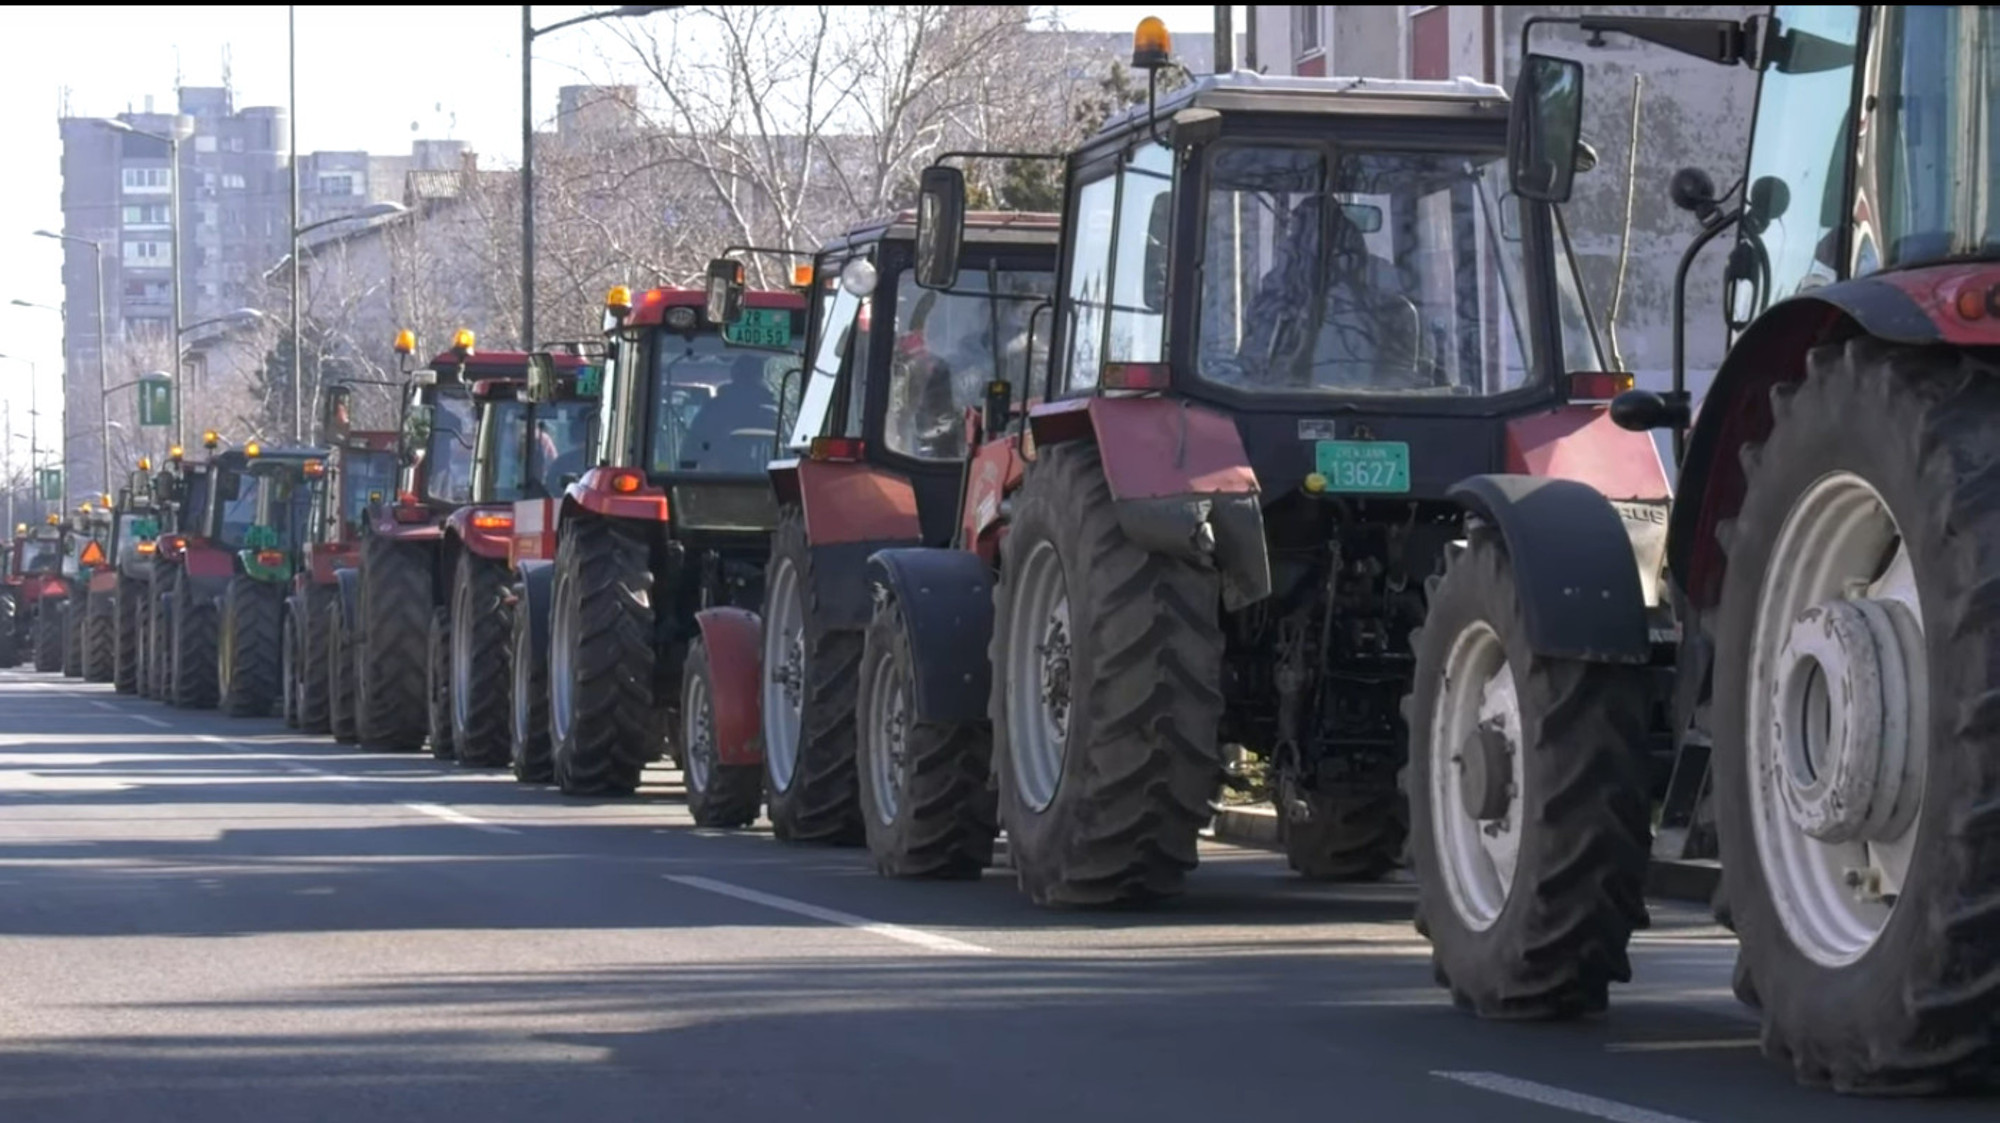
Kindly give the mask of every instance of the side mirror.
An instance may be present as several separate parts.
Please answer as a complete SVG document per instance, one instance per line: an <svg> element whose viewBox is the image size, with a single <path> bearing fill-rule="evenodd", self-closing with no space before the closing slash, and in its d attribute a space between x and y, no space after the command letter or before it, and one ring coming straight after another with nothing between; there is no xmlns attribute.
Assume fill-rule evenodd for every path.
<svg viewBox="0 0 2000 1123"><path fill-rule="evenodd" d="M706 316L710 322L721 325L733 324L742 317L745 287L744 270L742 262L727 258L716 258L709 262L706 273Z"/></svg>
<svg viewBox="0 0 2000 1123"><path fill-rule="evenodd" d="M1532 54L1525 59L1516 84L1509 126L1508 149L1512 190L1521 197L1545 203L1561 203L1570 198L1581 137L1583 101L1583 67L1577 60Z"/></svg>
<svg viewBox="0 0 2000 1123"><path fill-rule="evenodd" d="M548 352L534 352L528 355L526 389L526 402L539 404L553 401L556 396L557 373L553 354Z"/></svg>
<svg viewBox="0 0 2000 1123"><path fill-rule="evenodd" d="M966 206L966 188L963 172L956 168L933 164L921 172L917 213L915 277L920 286L931 289L949 288L957 280Z"/></svg>

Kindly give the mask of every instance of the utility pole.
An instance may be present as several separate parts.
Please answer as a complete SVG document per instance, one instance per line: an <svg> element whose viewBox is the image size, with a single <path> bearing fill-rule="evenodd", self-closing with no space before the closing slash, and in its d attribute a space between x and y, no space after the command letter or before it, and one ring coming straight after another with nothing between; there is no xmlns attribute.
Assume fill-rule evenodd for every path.
<svg viewBox="0 0 2000 1123"><path fill-rule="evenodd" d="M303 349L300 336L301 311L300 222L300 183L296 120L296 53L295 6L288 6L288 44L290 80L288 120L290 129L290 229L290 326L292 353L292 390L294 399L293 440L295 444L303 443L304 414L303 391Z"/></svg>

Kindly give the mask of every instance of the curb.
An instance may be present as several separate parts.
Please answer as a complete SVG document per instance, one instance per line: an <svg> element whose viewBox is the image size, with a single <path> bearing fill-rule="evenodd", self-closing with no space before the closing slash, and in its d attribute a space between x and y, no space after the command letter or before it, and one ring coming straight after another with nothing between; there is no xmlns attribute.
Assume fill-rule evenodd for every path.
<svg viewBox="0 0 2000 1123"><path fill-rule="evenodd" d="M1705 905L1711 904L1720 878L1720 863L1703 860L1655 860L1650 863L1645 891L1649 897ZM1210 826L1201 832L1204 838L1241 846L1269 849L1280 848L1278 814L1268 803L1216 806Z"/></svg>

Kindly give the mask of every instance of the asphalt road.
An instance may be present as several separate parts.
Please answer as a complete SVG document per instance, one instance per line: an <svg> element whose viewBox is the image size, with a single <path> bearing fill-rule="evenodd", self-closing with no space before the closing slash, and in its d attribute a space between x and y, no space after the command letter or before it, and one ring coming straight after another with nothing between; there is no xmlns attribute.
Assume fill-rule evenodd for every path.
<svg viewBox="0 0 2000 1123"><path fill-rule="evenodd" d="M1661 903L1608 1018L1567 1026L1482 1024L1457 1013L1433 985L1404 884L1335 890L1298 883L1271 854L1212 845L1185 899L1162 907L1097 915L1033 909L997 870L978 883L900 884L877 877L862 851L790 848L759 832L724 834L690 826L672 773L656 773L637 799L581 802L419 757L374 755L287 734L279 723L181 712L54 676L0 671L0 1121L331 1121L612 1119L897 1121L1260 1120L1690 1123L1995 1119L1996 1102L1863 1102L1799 1088L1757 1054L1754 1022L1728 995L1732 944L1697 911Z"/></svg>

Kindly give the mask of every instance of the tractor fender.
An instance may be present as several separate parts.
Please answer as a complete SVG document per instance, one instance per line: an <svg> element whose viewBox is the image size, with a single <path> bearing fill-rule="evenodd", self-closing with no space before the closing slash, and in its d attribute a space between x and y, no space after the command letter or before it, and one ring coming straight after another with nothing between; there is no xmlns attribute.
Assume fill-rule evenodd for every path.
<svg viewBox="0 0 2000 1123"><path fill-rule="evenodd" d="M799 504L804 516L808 541L816 548L861 543L921 542L921 527L914 490L907 476L864 463L803 460L773 477L782 502Z"/></svg>
<svg viewBox="0 0 2000 1123"><path fill-rule="evenodd" d="M915 720L922 723L963 724L986 721L991 678L988 648L992 630L993 572L976 552L930 548L895 548L878 551L869 558L868 576L877 602L893 597L902 608L903 630L908 643L914 692L911 702Z"/></svg>
<svg viewBox="0 0 2000 1123"><path fill-rule="evenodd" d="M1738 452L1744 445L1765 440L1774 424L1769 396L1774 386L1804 379L1807 353L1818 344L1858 333L1904 345L1944 344L1987 347L2000 345L2000 322L1990 317L1962 321L1952 310L1959 292L1971 286L1983 292L2000 280L2000 267L1988 261L1919 267L1824 285L1776 302L1735 341L1704 395L1690 431L1667 536L1668 569L1695 609L1712 608L1719 600L1726 559L1716 539L1716 526L1737 515L1746 486Z"/></svg>
<svg viewBox="0 0 2000 1123"><path fill-rule="evenodd" d="M1651 655L1647 608L1632 539L1621 516L1608 499L1587 484L1555 478L1492 474L1472 476L1452 486L1447 495L1499 531L1506 548L1532 649L1538 655L1591 662L1646 663Z"/></svg>
<svg viewBox="0 0 2000 1123"><path fill-rule="evenodd" d="M528 614L530 642L536 657L545 658L549 648L550 611L555 567L552 562L537 560L526 560L516 567L521 596L514 607L515 612Z"/></svg>
<svg viewBox="0 0 2000 1123"><path fill-rule="evenodd" d="M755 765L763 762L761 727L761 693L762 671L761 617L745 608L723 606L704 609L694 615L707 654L712 711L718 758L722 765Z"/></svg>
<svg viewBox="0 0 2000 1123"><path fill-rule="evenodd" d="M632 470L598 466L590 469L566 489L563 504L565 514L577 508L601 517L628 519L657 523L668 523L670 513L667 493L663 488L646 482L640 483L636 490L625 492L614 490L613 479Z"/></svg>
<svg viewBox="0 0 2000 1123"><path fill-rule="evenodd" d="M349 636L355 635L359 627L359 570L355 568L342 568L334 572L336 600L341 615L343 628Z"/></svg>
<svg viewBox="0 0 2000 1123"><path fill-rule="evenodd" d="M1263 599L1271 592L1271 576L1262 520L1259 486L1235 422L1228 415L1179 399L1090 397L1036 406L1031 412L1030 429L1037 446L1086 437L1095 440L1121 529L1129 539L1150 551L1214 564L1221 575L1223 604L1232 611Z"/></svg>
<svg viewBox="0 0 2000 1123"><path fill-rule="evenodd" d="M513 514L510 508L497 505L476 507L461 507L451 512L446 521L446 538L482 558L504 561L508 555ZM479 525L495 516L503 517L509 521L506 528ZM448 568L444 582L449 583ZM456 563L455 553L451 560Z"/></svg>

